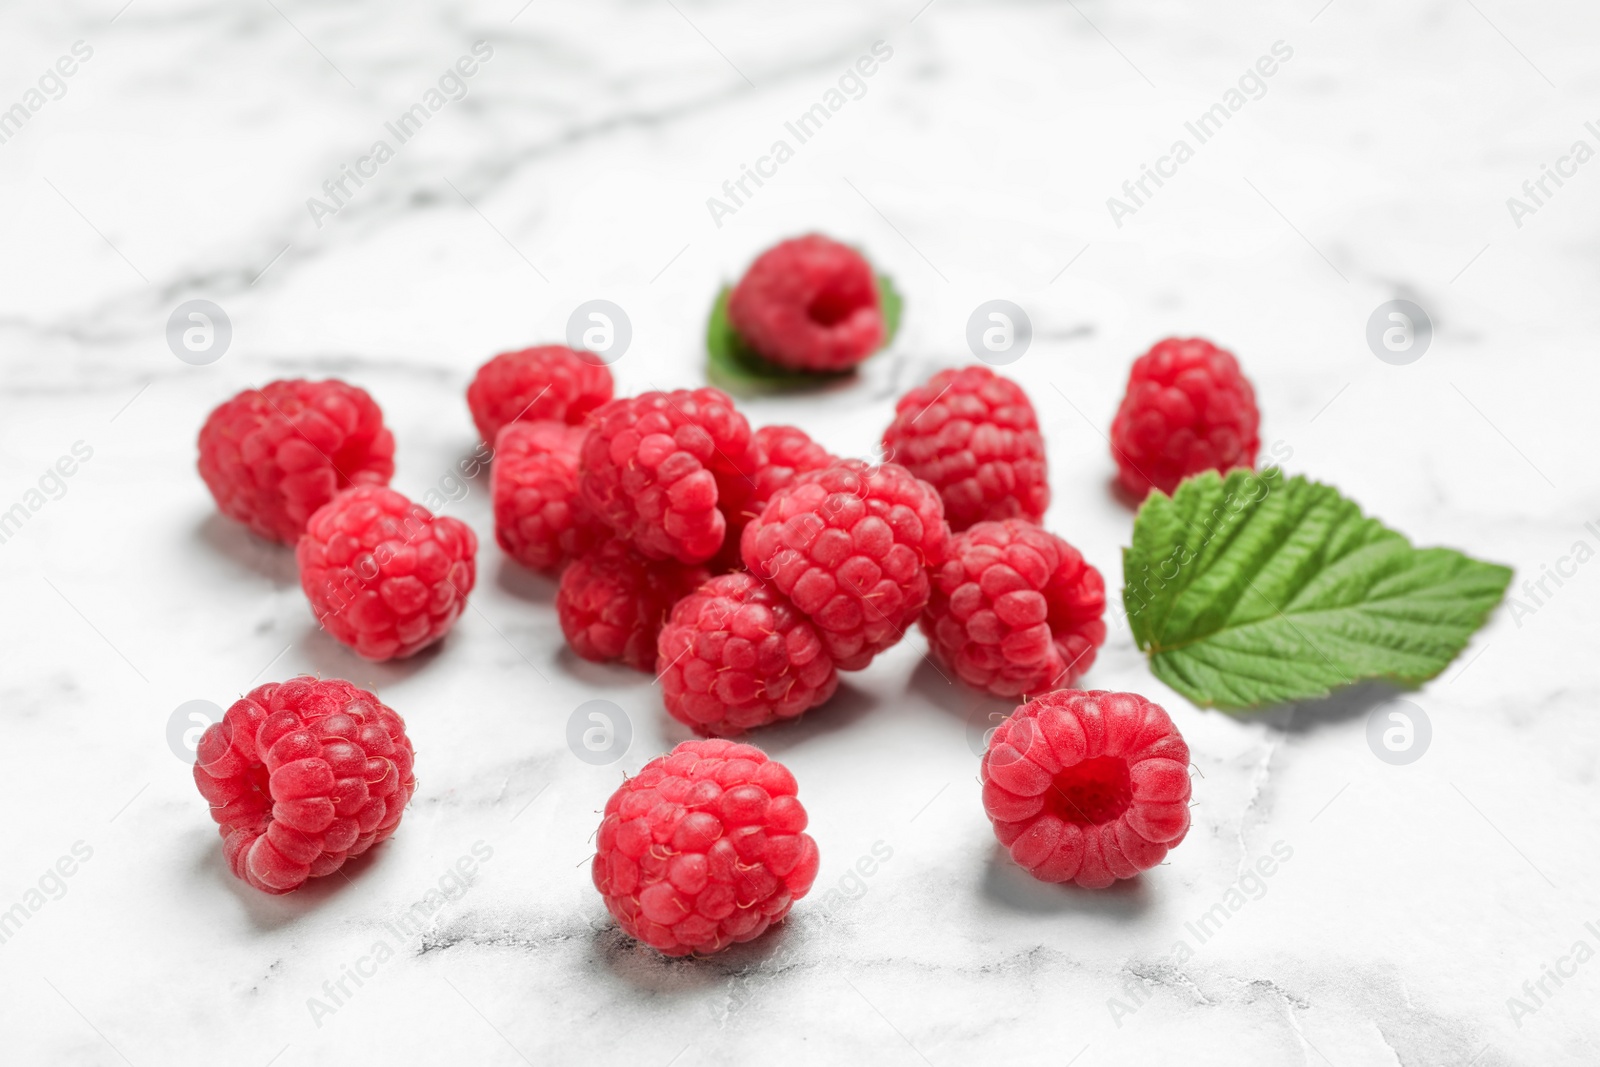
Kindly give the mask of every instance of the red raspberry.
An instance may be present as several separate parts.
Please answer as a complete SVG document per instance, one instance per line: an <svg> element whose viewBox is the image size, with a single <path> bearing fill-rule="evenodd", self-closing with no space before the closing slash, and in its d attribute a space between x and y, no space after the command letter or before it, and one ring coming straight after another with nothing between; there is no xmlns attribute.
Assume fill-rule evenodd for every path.
<svg viewBox="0 0 1600 1067"><path fill-rule="evenodd" d="M896 461L939 490L952 531L960 531L980 521L1021 517L1038 523L1050 502L1045 451L1034 409L1020 386L980 365L939 372L924 386L913 389L899 400L895 419L883 436L884 457Z"/></svg>
<svg viewBox="0 0 1600 1067"><path fill-rule="evenodd" d="M983 803L1000 843L1008 848L1013 859L1040 881L1072 881L1085 888L1100 889L1155 866L1183 839L1189 826L1189 749L1165 711L1136 694L1061 690L1041 696L1020 707L995 730L982 761Z"/></svg>
<svg viewBox="0 0 1600 1067"><path fill-rule="evenodd" d="M614 384L610 371L602 362L563 346L549 345L502 353L482 365L466 391L469 408L483 441L493 443L503 425L522 420L553 420L581 426L588 413L612 399Z"/></svg>
<svg viewBox="0 0 1600 1067"><path fill-rule="evenodd" d="M791 484L798 475L833 465L840 461L801 430L793 426L775 425L755 430L756 470L749 481L735 480L729 485L731 499L720 503L728 527L723 547L713 561L713 571L721 573L742 568L739 543L744 526L762 512L776 493Z"/></svg>
<svg viewBox="0 0 1600 1067"><path fill-rule="evenodd" d="M816 842L804 832L808 817L797 797L796 781L788 769L753 746L722 740L691 740L650 761L635 777L625 780L607 802L592 866L592 879L623 931L667 955L707 954L753 939L786 916L794 902L808 893L819 867Z"/></svg>
<svg viewBox="0 0 1600 1067"><path fill-rule="evenodd" d="M711 387L691 391L651 392L632 398L615 400L598 410L580 454L580 493L589 510L648 557L696 563L711 559L723 543L727 523L718 502L743 498L749 494L759 459L748 423L727 395Z"/></svg>
<svg viewBox="0 0 1600 1067"><path fill-rule="evenodd" d="M658 666L666 707L672 717L702 733L727 735L794 717L830 699L837 686L837 672L814 627L780 593L748 572L717 576L678 602L658 641Z"/></svg>
<svg viewBox="0 0 1600 1067"><path fill-rule="evenodd" d="M512 422L502 428L496 440L491 479L496 538L501 547L522 565L552 574L599 543L603 535L578 497L578 455L586 430L550 420Z"/></svg>
<svg viewBox="0 0 1600 1067"><path fill-rule="evenodd" d="M728 306L729 321L741 340L757 355L779 366L808 371L839 372L856 366L884 344L885 330L876 281L871 265L856 250L820 235L810 235L782 242L760 255L731 293Z"/></svg>
<svg viewBox="0 0 1600 1067"><path fill-rule="evenodd" d="M1170 494L1184 477L1203 471L1253 467L1259 447L1259 416L1252 387L1232 354L1203 339L1170 339L1158 343L1133 364L1126 392L1109 434L1121 486L1141 501L1153 487Z"/></svg>
<svg viewBox="0 0 1600 1067"><path fill-rule="evenodd" d="M224 840L224 855L234 875L258 889L275 894L290 892L311 877L324 877L393 834L415 789L412 746L400 717L371 694L347 681L301 677L285 682L264 684L233 704L200 738L193 775Z"/></svg>
<svg viewBox="0 0 1600 1067"><path fill-rule="evenodd" d="M281 380L239 394L211 411L199 435L199 471L223 515L246 524L261 537L292 544L303 531L311 514L341 491L353 485L387 485L393 473L394 438L384 426L380 409L365 391L340 381Z"/></svg>
<svg viewBox="0 0 1600 1067"><path fill-rule="evenodd" d="M920 624L935 658L955 671L964 683L1002 697L1012 697L1071 685L1091 666L1108 630L1103 620L1106 598L1102 576L1066 541L1030 523L1015 519L980 523L953 538L947 560L933 575L932 592Z"/></svg>
<svg viewBox="0 0 1600 1067"><path fill-rule="evenodd" d="M393 490L360 486L341 494L314 514L295 551L302 584L317 619L331 635L366 659L379 661L408 656L441 639L464 608L475 581L476 536L468 526L452 517L437 517Z"/></svg>
<svg viewBox="0 0 1600 1067"><path fill-rule="evenodd" d="M937 492L896 464L872 466L857 460L846 460L823 470L797 476L744 530L741 547L743 560L751 572L770 581L811 619L840 670L861 670L878 653L896 644L926 605L929 593L928 569L943 565L950 537Z"/></svg>
<svg viewBox="0 0 1600 1067"><path fill-rule="evenodd" d="M612 539L571 563L562 574L556 600L559 622L570 646L582 658L598 662L619 661L646 673L655 673L658 638L663 625L677 602L711 577L707 567L647 559L624 542Z"/></svg>

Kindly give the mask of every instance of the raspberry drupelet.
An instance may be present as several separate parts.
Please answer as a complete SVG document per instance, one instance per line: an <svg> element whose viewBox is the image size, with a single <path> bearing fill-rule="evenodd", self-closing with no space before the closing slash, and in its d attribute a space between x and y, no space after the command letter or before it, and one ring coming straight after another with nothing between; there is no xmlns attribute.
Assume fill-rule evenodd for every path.
<svg viewBox="0 0 1600 1067"><path fill-rule="evenodd" d="M896 464L872 465L848 459L825 469L798 476L745 528L740 549L749 572L770 582L812 621L839 670L862 670L874 656L897 643L924 608L929 594L928 570L943 565L951 539L937 492Z"/></svg>
<svg viewBox="0 0 1600 1067"><path fill-rule="evenodd" d="M637 776L625 780L607 802L592 866L593 882L624 932L667 955L709 954L755 938L786 916L793 904L809 891L818 870L819 856L815 840L803 832L808 822L792 773L757 748L724 740L691 740L648 762Z"/></svg>
<svg viewBox="0 0 1600 1067"><path fill-rule="evenodd" d="M952 531L958 532L980 521L1018 517L1037 522L1042 518L1050 500L1045 449L1034 408L1020 386L980 365L936 373L927 384L912 389L897 402L896 417L883 436L884 457L898 463L939 490Z"/></svg>
<svg viewBox="0 0 1600 1067"><path fill-rule="evenodd" d="M786 425L760 427L754 432L755 470L748 482L735 479L729 485L729 496L718 503L727 523L724 545L712 562L712 569L716 574L741 569L740 541L744 527L763 511L773 496L793 482L798 475L825 468L840 461L801 429Z"/></svg>
<svg viewBox="0 0 1600 1067"><path fill-rule="evenodd" d="M666 709L675 719L704 734L735 735L745 730L796 717L831 698L837 686L837 672L813 625L778 592L751 574L739 572L717 576L678 602L659 639L658 668Z"/></svg>
<svg viewBox="0 0 1600 1067"><path fill-rule="evenodd" d="M610 370L596 358L563 346L551 345L501 353L482 365L467 390L467 400L474 422L483 441L493 444L501 428L514 421L554 420L576 426L582 424L589 413L612 399L614 386Z"/></svg>
<svg viewBox="0 0 1600 1067"><path fill-rule="evenodd" d="M729 321L741 340L757 355L774 364L791 369L818 372L839 372L853 368L885 344L885 327L875 275L869 263L854 249L815 233L779 243L758 257L731 293L728 305Z"/></svg>
<svg viewBox="0 0 1600 1067"><path fill-rule="evenodd" d="M1186 476L1212 469L1221 472L1254 465L1259 447L1259 417L1253 388L1233 355L1203 339L1169 339L1159 342L1133 364L1125 394L1111 428L1110 439L1121 487L1141 501L1153 487L1169 495Z"/></svg>
<svg viewBox="0 0 1600 1067"><path fill-rule="evenodd" d="M414 791L413 750L401 718L372 694L346 681L299 677L286 682L262 685L232 705L200 738L193 775L224 840L224 855L233 874L259 890L277 895L296 889L309 878L327 875L393 834Z"/></svg>
<svg viewBox="0 0 1600 1067"><path fill-rule="evenodd" d="M582 658L598 662L620 661L637 670L652 674L656 671L658 637L675 604L711 577L708 567L646 558L626 543L611 538L569 565L562 574L555 602L560 624L569 645Z"/></svg>
<svg viewBox="0 0 1600 1067"><path fill-rule="evenodd" d="M446 516L437 517L395 491L384 488L358 487L341 494L314 514L295 551L302 585L318 621L333 637L367 659L380 661L411 655L443 638L463 610L475 581L476 534L462 522Z"/></svg>
<svg viewBox="0 0 1600 1067"><path fill-rule="evenodd" d="M578 498L578 455L586 430L551 420L513 422L503 427L496 438L491 483L497 543L522 565L552 575L599 543L605 535Z"/></svg>
<svg viewBox="0 0 1600 1067"><path fill-rule="evenodd" d="M1157 865L1184 838L1190 823L1189 749L1165 711L1136 694L1062 689L1039 697L1020 707L995 730L982 760L983 802L997 838L1018 864L1043 882L1071 882L1097 890Z"/></svg>
<svg viewBox="0 0 1600 1067"><path fill-rule="evenodd" d="M241 393L212 410L200 432L198 470L222 513L263 537L292 545L303 531L311 514L341 491L355 485L387 485L394 471L394 440L377 405L365 391L340 381L280 380Z"/></svg>
<svg viewBox="0 0 1600 1067"><path fill-rule="evenodd" d="M1101 575L1068 542L1026 521L982 522L953 537L947 561L933 573L931 597L920 623L934 657L971 686L1005 698L1070 686L1090 668L1107 632L1103 617L1107 599Z"/></svg>
<svg viewBox="0 0 1600 1067"><path fill-rule="evenodd" d="M726 394L712 388L650 393L613 401L595 412L580 452L579 483L583 504L615 533L649 558L698 563L712 558L722 546L727 524L719 503L748 496L760 460L749 425Z"/></svg>

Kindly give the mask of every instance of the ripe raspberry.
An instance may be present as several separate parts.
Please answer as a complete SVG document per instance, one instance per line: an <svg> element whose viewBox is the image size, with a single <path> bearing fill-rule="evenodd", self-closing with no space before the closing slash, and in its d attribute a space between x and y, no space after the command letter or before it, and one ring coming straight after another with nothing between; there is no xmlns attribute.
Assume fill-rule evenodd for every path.
<svg viewBox="0 0 1600 1067"><path fill-rule="evenodd" d="M953 538L947 560L932 576L932 594L920 624L936 660L954 670L964 683L1002 697L1013 697L1071 685L1091 666L1107 632L1103 617L1106 601L1102 576L1066 541L1030 523L1015 519L980 523Z"/></svg>
<svg viewBox="0 0 1600 1067"><path fill-rule="evenodd" d="M774 364L798 370L840 372L856 366L884 344L885 329L875 275L869 263L856 250L820 235L810 235L782 242L760 255L731 293L728 306L729 321L741 340L756 354Z"/></svg>
<svg viewBox="0 0 1600 1067"><path fill-rule="evenodd" d="M393 834L415 789L412 746L400 717L371 694L346 681L298 677L287 682L263 684L232 705L221 720L207 728L198 745L194 777L224 840L224 855L234 875L262 891L279 895L299 887L307 878L326 876Z"/></svg>
<svg viewBox="0 0 1600 1067"><path fill-rule="evenodd" d="M715 577L678 602L658 641L658 668L667 710L676 719L704 734L734 735L751 728L793 718L831 698L837 686L837 672L814 627L779 592L749 573L733 573Z"/></svg>
<svg viewBox="0 0 1600 1067"><path fill-rule="evenodd" d="M394 438L384 426L380 409L365 391L340 381L281 380L239 394L212 410L200 432L198 469L223 515L246 524L260 536L292 545L303 531L310 515L340 491L354 485L387 485L393 473Z"/></svg>
<svg viewBox="0 0 1600 1067"><path fill-rule="evenodd" d="M826 469L797 476L744 530L741 547L743 560L751 572L772 582L818 629L825 646L840 670L861 670L878 653L896 644L926 605L929 593L928 568L938 568L946 557L950 536L937 492L896 464L872 466L857 460L844 460Z"/></svg>
<svg viewBox="0 0 1600 1067"><path fill-rule="evenodd" d="M1010 850L1012 858L1037 879L1050 882L1072 881L1085 888L1103 888L1154 866L1183 839L1189 826L1189 749L1164 709L1135 694L1062 690L1045 694L1020 707L995 730L982 761L983 803L999 841Z"/></svg>
<svg viewBox="0 0 1600 1067"><path fill-rule="evenodd" d="M884 456L897 462L939 490L952 531L959 532L980 521L1021 517L1038 523L1050 502L1045 451L1034 409L1020 386L980 365L939 372L924 386L912 389L898 401L895 419L883 436Z"/></svg>
<svg viewBox="0 0 1600 1067"><path fill-rule="evenodd" d="M550 420L512 422L502 428L495 442L495 457L491 476L496 538L501 547L522 565L552 574L599 543L603 535L578 498L578 455L586 430Z"/></svg>
<svg viewBox="0 0 1600 1067"><path fill-rule="evenodd" d="M580 454L580 493L591 512L648 557L696 563L710 559L723 544L727 521L718 507L720 501L744 498L749 492L758 461L750 427L727 395L711 387L667 393L653 392L611 402L597 411Z"/></svg>
<svg viewBox="0 0 1600 1067"><path fill-rule="evenodd" d="M1212 469L1224 472L1235 467L1253 467L1259 447L1259 417L1252 386L1244 376L1234 356L1202 339L1172 339L1157 343L1133 364L1126 392L1112 426L1110 436L1120 484L1132 495L1142 500L1153 487L1169 494L1185 476Z"/></svg>
<svg viewBox="0 0 1600 1067"><path fill-rule="evenodd" d="M563 346L551 345L500 353L481 366L467 389L467 400L476 426L484 442L494 443L501 427L515 421L552 420L580 426L590 412L612 399L614 384L610 371L602 362Z"/></svg>
<svg viewBox="0 0 1600 1067"><path fill-rule="evenodd" d="M599 662L619 660L642 672L655 673L658 636L675 604L711 577L707 567L646 559L626 543L612 539L571 563L561 576L556 603L560 624L569 644L581 658Z"/></svg>
<svg viewBox="0 0 1600 1067"><path fill-rule="evenodd" d="M791 484L798 475L833 465L840 461L801 430L793 426L775 425L755 430L756 468L750 480L735 479L729 485L730 499L718 503L728 524L724 544L712 564L713 572L722 573L741 568L740 540L744 526L762 512L776 493Z"/></svg>
<svg viewBox="0 0 1600 1067"><path fill-rule="evenodd" d="M341 494L314 514L295 551L302 583L318 621L333 637L367 659L380 661L411 655L443 637L463 609L475 580L476 535L463 523L451 517L437 517L393 490L360 486Z"/></svg>
<svg viewBox="0 0 1600 1067"><path fill-rule="evenodd" d="M691 740L650 761L635 777L625 780L607 802L592 866L592 879L623 931L667 955L707 954L753 939L786 916L794 902L809 892L820 860L815 841L803 831L808 821L792 773L757 748L724 740Z"/></svg>

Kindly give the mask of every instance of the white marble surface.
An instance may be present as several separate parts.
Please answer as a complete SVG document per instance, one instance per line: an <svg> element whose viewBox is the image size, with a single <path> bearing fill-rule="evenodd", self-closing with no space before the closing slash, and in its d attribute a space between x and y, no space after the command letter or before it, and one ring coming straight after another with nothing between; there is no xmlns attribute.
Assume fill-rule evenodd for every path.
<svg viewBox="0 0 1600 1067"><path fill-rule="evenodd" d="M1600 563L1586 563L1526 613L1501 610L1445 675L1411 697L1434 723L1432 748L1412 766L1380 763L1364 740L1372 691L1243 721L1196 709L1152 679L1125 630L1115 628L1088 683L1142 691L1169 707L1195 752L1194 830L1167 864L1115 892L1073 892L1031 883L999 857L979 804L969 724L994 708L943 683L914 637L846 684L834 706L757 740L795 769L824 858L817 888L778 934L710 961L664 962L618 935L587 878L596 813L621 776L681 738L645 677L577 662L562 647L547 582L522 574L493 546L483 481L450 507L484 538L474 609L437 653L400 665L365 665L315 631L286 553L218 519L193 468L193 437L207 409L247 385L286 375L343 375L375 394L399 440L397 488L420 496L473 444L462 393L473 367L497 349L558 337L577 302L604 296L631 314L634 346L615 368L622 391L700 383L699 331L714 289L775 238L816 227L864 245L908 294L905 332L859 384L833 396L749 402L753 421L797 421L841 452L867 454L901 386L965 359L964 321L977 302L1003 296L1027 308L1038 336L1013 373L1031 389L1047 431L1055 499L1048 521L1116 581L1131 514L1109 494L1106 428L1131 357L1168 332L1207 334L1239 352L1261 395L1265 438L1293 448L1288 468L1334 482L1419 543L1455 545L1535 578L1583 541L1600 548L1594 419L1599 162L1585 164L1517 227L1505 203L1600 119L1599 17L1592 5L1298 0L1281 4L874 2L745 5L701 0L436 4L102 1L7 6L0 14L0 110L83 40L94 52L0 149L0 511L21 500L77 441L93 454L0 550L7 609L0 617L0 905L29 915L0 947L0 1059L16 1064L620 1063L983 1063L1543 1064L1600 1062L1600 962L1570 958L1576 941L1600 950L1595 646ZM164 733L174 708L307 670L369 683L409 721L421 785L397 836L337 883L268 899L228 877L206 810ZM452 102L319 229L304 203L480 39L494 53ZM894 50L866 87L720 228L704 204L880 39ZM1105 205L1278 40L1294 52L1254 99L1119 228ZM1421 302L1439 326L1425 358L1402 368L1378 362L1362 341L1368 312L1395 295ZM589 767L566 748L568 714L597 696L627 709L634 742L618 764ZM168 313L195 297L226 308L234 341L214 366L186 366L164 344ZM493 855L425 933L401 938L386 927L481 841ZM1187 930L1275 845L1293 856L1203 945ZM315 1020L307 1005L384 940L392 951L336 1013ZM858 884L849 872L875 846L893 856ZM91 855L58 884L45 873L75 847ZM1548 965L1572 975L1527 994Z"/></svg>

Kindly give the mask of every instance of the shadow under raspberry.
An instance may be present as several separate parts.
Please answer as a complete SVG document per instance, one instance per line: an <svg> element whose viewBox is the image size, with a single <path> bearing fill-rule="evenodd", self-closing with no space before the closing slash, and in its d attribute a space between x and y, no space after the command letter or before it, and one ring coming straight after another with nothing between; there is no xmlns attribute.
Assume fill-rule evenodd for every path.
<svg viewBox="0 0 1600 1067"><path fill-rule="evenodd" d="M194 538L208 553L227 559L242 570L269 580L278 588L297 587L299 580L293 548L263 538L250 531L248 527L211 510L194 528Z"/></svg>
<svg viewBox="0 0 1600 1067"><path fill-rule="evenodd" d="M981 893L986 900L1017 912L1037 914L1075 913L1121 921L1135 920L1148 912L1155 901L1149 882L1161 878L1165 863L1129 879L1119 880L1105 889L1086 889L1071 883L1047 883L1034 878L1013 861L1006 849L994 842L990 847L981 885Z"/></svg>

